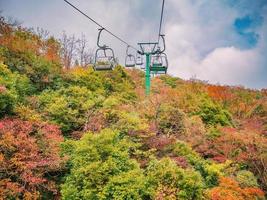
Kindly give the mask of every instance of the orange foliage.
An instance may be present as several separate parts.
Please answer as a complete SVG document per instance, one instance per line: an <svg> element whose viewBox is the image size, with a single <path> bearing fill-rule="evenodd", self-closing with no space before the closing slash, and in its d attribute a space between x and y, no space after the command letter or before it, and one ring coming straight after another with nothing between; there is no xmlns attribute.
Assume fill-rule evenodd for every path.
<svg viewBox="0 0 267 200"><path fill-rule="evenodd" d="M213 188L209 191L209 195L211 200L256 200L259 198L264 197L264 193L260 189L254 188L241 188L237 182L229 178L223 177L221 178L220 179L220 183L218 187Z"/></svg>
<svg viewBox="0 0 267 200"><path fill-rule="evenodd" d="M60 48L60 44L57 40L52 37L51 37L47 39L46 40L37 35L30 30L24 28L18 27L13 27L6 23L0 19L0 44L6 47L10 50L14 52L20 52L24 53L29 52L33 53L39 56L42 56L49 61L60 63L60 54L59 56Z"/></svg>
<svg viewBox="0 0 267 200"><path fill-rule="evenodd" d="M60 57L59 53L60 49L60 44L52 37L42 43L44 43L44 49L45 49L44 53L44 57L48 60L53 62L60 63Z"/></svg>
<svg viewBox="0 0 267 200"><path fill-rule="evenodd" d="M215 100L218 101L223 102L221 103L226 104L226 102L233 98L233 96L230 90L225 86L214 85L210 85L207 87L208 95L211 97Z"/></svg>
<svg viewBox="0 0 267 200"><path fill-rule="evenodd" d="M40 45L41 41L39 37L27 30L22 28L19 28L11 34L2 35L0 38L0 44L1 44L6 47L15 52L28 52L30 51L36 54L39 54Z"/></svg>

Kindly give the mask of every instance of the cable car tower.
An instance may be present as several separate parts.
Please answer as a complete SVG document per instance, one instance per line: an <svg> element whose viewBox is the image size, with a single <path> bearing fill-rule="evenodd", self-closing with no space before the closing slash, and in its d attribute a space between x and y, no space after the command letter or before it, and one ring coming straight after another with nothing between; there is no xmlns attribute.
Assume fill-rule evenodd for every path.
<svg viewBox="0 0 267 200"><path fill-rule="evenodd" d="M165 74L167 73L168 65L168 61L167 56L165 53L166 47L164 35L161 32L163 17L164 10L165 0L162 1L162 6L159 29L158 40L157 42L148 42L138 43L139 47L140 45L140 51L139 49L138 54L143 55L145 55L146 59L145 72L145 92L147 96L150 94L151 82L151 74ZM160 39L162 39L163 47L163 49L160 48ZM148 51L146 47L151 47Z"/></svg>
<svg viewBox="0 0 267 200"><path fill-rule="evenodd" d="M139 47L140 45L140 51L139 49L138 54L143 55L145 55L146 60L145 71L145 88L146 88L145 92L147 96L150 94L151 82L151 74L165 74L167 73L168 63L167 57L165 53L164 52L166 48L165 42L164 35L160 35L163 41L163 50L161 50L161 49L158 42L146 42L138 43ZM151 48L146 48L146 47L150 47Z"/></svg>

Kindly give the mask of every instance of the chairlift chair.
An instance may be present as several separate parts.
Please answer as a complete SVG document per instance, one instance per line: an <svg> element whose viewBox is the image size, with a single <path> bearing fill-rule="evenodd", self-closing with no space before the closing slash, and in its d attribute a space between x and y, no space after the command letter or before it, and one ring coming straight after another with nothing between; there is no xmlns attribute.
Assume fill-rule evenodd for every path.
<svg viewBox="0 0 267 200"><path fill-rule="evenodd" d="M135 56L129 53L129 47L131 46L127 46L126 53L125 63L125 67L130 68L131 68L135 67L136 61Z"/></svg>
<svg viewBox="0 0 267 200"><path fill-rule="evenodd" d="M167 72L168 66L168 62L167 55L164 53L159 53L161 54L157 54L153 56L152 55L152 60L150 68L150 71L157 74L166 74Z"/></svg>
<svg viewBox="0 0 267 200"><path fill-rule="evenodd" d="M95 59L94 70L96 71L100 71L113 70L113 69L115 66L115 62L114 53L112 49L111 48L107 48L103 49L99 48L99 50L98 48L95 55ZM111 55L107 55L107 52L111 53L109 54Z"/></svg>
<svg viewBox="0 0 267 200"><path fill-rule="evenodd" d="M97 43L98 49L96 50L95 57L95 62L93 67L95 71L100 71L113 70L113 69L115 66L115 57L113 49L105 45L100 46L99 42L101 34L104 29L105 28L100 28L99 31Z"/></svg>
<svg viewBox="0 0 267 200"><path fill-rule="evenodd" d="M162 51L159 45L158 48L154 53L154 54L151 59L151 62L150 71L155 74L165 74L167 73L168 63L167 55L164 53L166 48L165 44L165 40L164 36L166 35L160 35L160 38L162 38L163 44L163 49Z"/></svg>

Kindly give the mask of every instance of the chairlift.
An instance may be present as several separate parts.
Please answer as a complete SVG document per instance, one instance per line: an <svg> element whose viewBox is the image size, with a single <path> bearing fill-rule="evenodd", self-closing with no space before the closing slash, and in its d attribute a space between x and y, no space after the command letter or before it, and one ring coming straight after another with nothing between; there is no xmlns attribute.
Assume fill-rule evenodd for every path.
<svg viewBox="0 0 267 200"><path fill-rule="evenodd" d="M168 61L167 56L164 52L166 48L165 45L165 40L164 35L160 35L163 41L163 49L162 51L158 45L158 49L154 52L154 54L151 58L151 63L150 70L152 73L159 74L165 74L167 73L168 65Z"/></svg>
<svg viewBox="0 0 267 200"><path fill-rule="evenodd" d="M99 43L102 31L104 30L104 28L100 28L99 31L97 42L98 49L96 50L95 57L95 62L93 67L95 71L102 71L113 70L113 69L115 66L115 57L113 49L112 49L106 45L102 45L102 47Z"/></svg>
<svg viewBox="0 0 267 200"><path fill-rule="evenodd" d="M165 53L162 53L152 56L152 63L150 67L150 71L157 74L166 74L167 72L168 66L168 62L167 55Z"/></svg>
<svg viewBox="0 0 267 200"><path fill-rule="evenodd" d="M129 47L131 46L127 46L126 54L125 63L125 67L129 67L130 68L135 67L136 61L135 56L131 54L129 54Z"/></svg>

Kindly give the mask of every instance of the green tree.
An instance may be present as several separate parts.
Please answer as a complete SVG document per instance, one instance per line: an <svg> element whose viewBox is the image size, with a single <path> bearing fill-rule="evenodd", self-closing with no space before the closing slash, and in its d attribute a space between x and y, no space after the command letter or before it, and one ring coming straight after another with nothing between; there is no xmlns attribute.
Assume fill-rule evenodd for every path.
<svg viewBox="0 0 267 200"><path fill-rule="evenodd" d="M200 116L205 124L209 126L221 125L224 126L231 126L232 124L232 118L229 112L221 107L220 105L215 103L210 100L207 99L203 101L199 108L199 110L196 114Z"/></svg>
<svg viewBox="0 0 267 200"><path fill-rule="evenodd" d="M22 102L23 102L25 97L33 92L33 88L29 80L25 75L21 75L17 73L13 73L9 70L7 66L1 63L0 64L0 118L8 114L12 114L17 103Z"/></svg>
<svg viewBox="0 0 267 200"><path fill-rule="evenodd" d="M146 172L148 179L148 183L150 186L150 191L153 197L156 198L158 193L158 189L162 188L163 185L175 191L175 195L177 199L186 200L193 200L202 199L204 186L201 175L197 171L191 170L185 170L177 166L173 161L168 158L165 158L161 160L152 160L146 170Z"/></svg>
<svg viewBox="0 0 267 200"><path fill-rule="evenodd" d="M42 93L38 96L40 106L39 107L40 112L44 112L47 119L61 126L63 132L67 134L73 131L81 129L85 123L87 119L87 114L89 110L93 108L97 104L102 101L102 97L92 92L85 87L73 86L54 91L52 90L47 90Z"/></svg>
<svg viewBox="0 0 267 200"><path fill-rule="evenodd" d="M142 199L146 194L146 188L143 173L136 161L130 158L129 151L134 149L137 146L126 138L122 138L119 133L107 129L96 135L91 133L85 134L80 141L68 141L63 144L63 150L64 154L69 156L70 173L61 187L62 199L93 199L95 200L100 199Z"/></svg>

